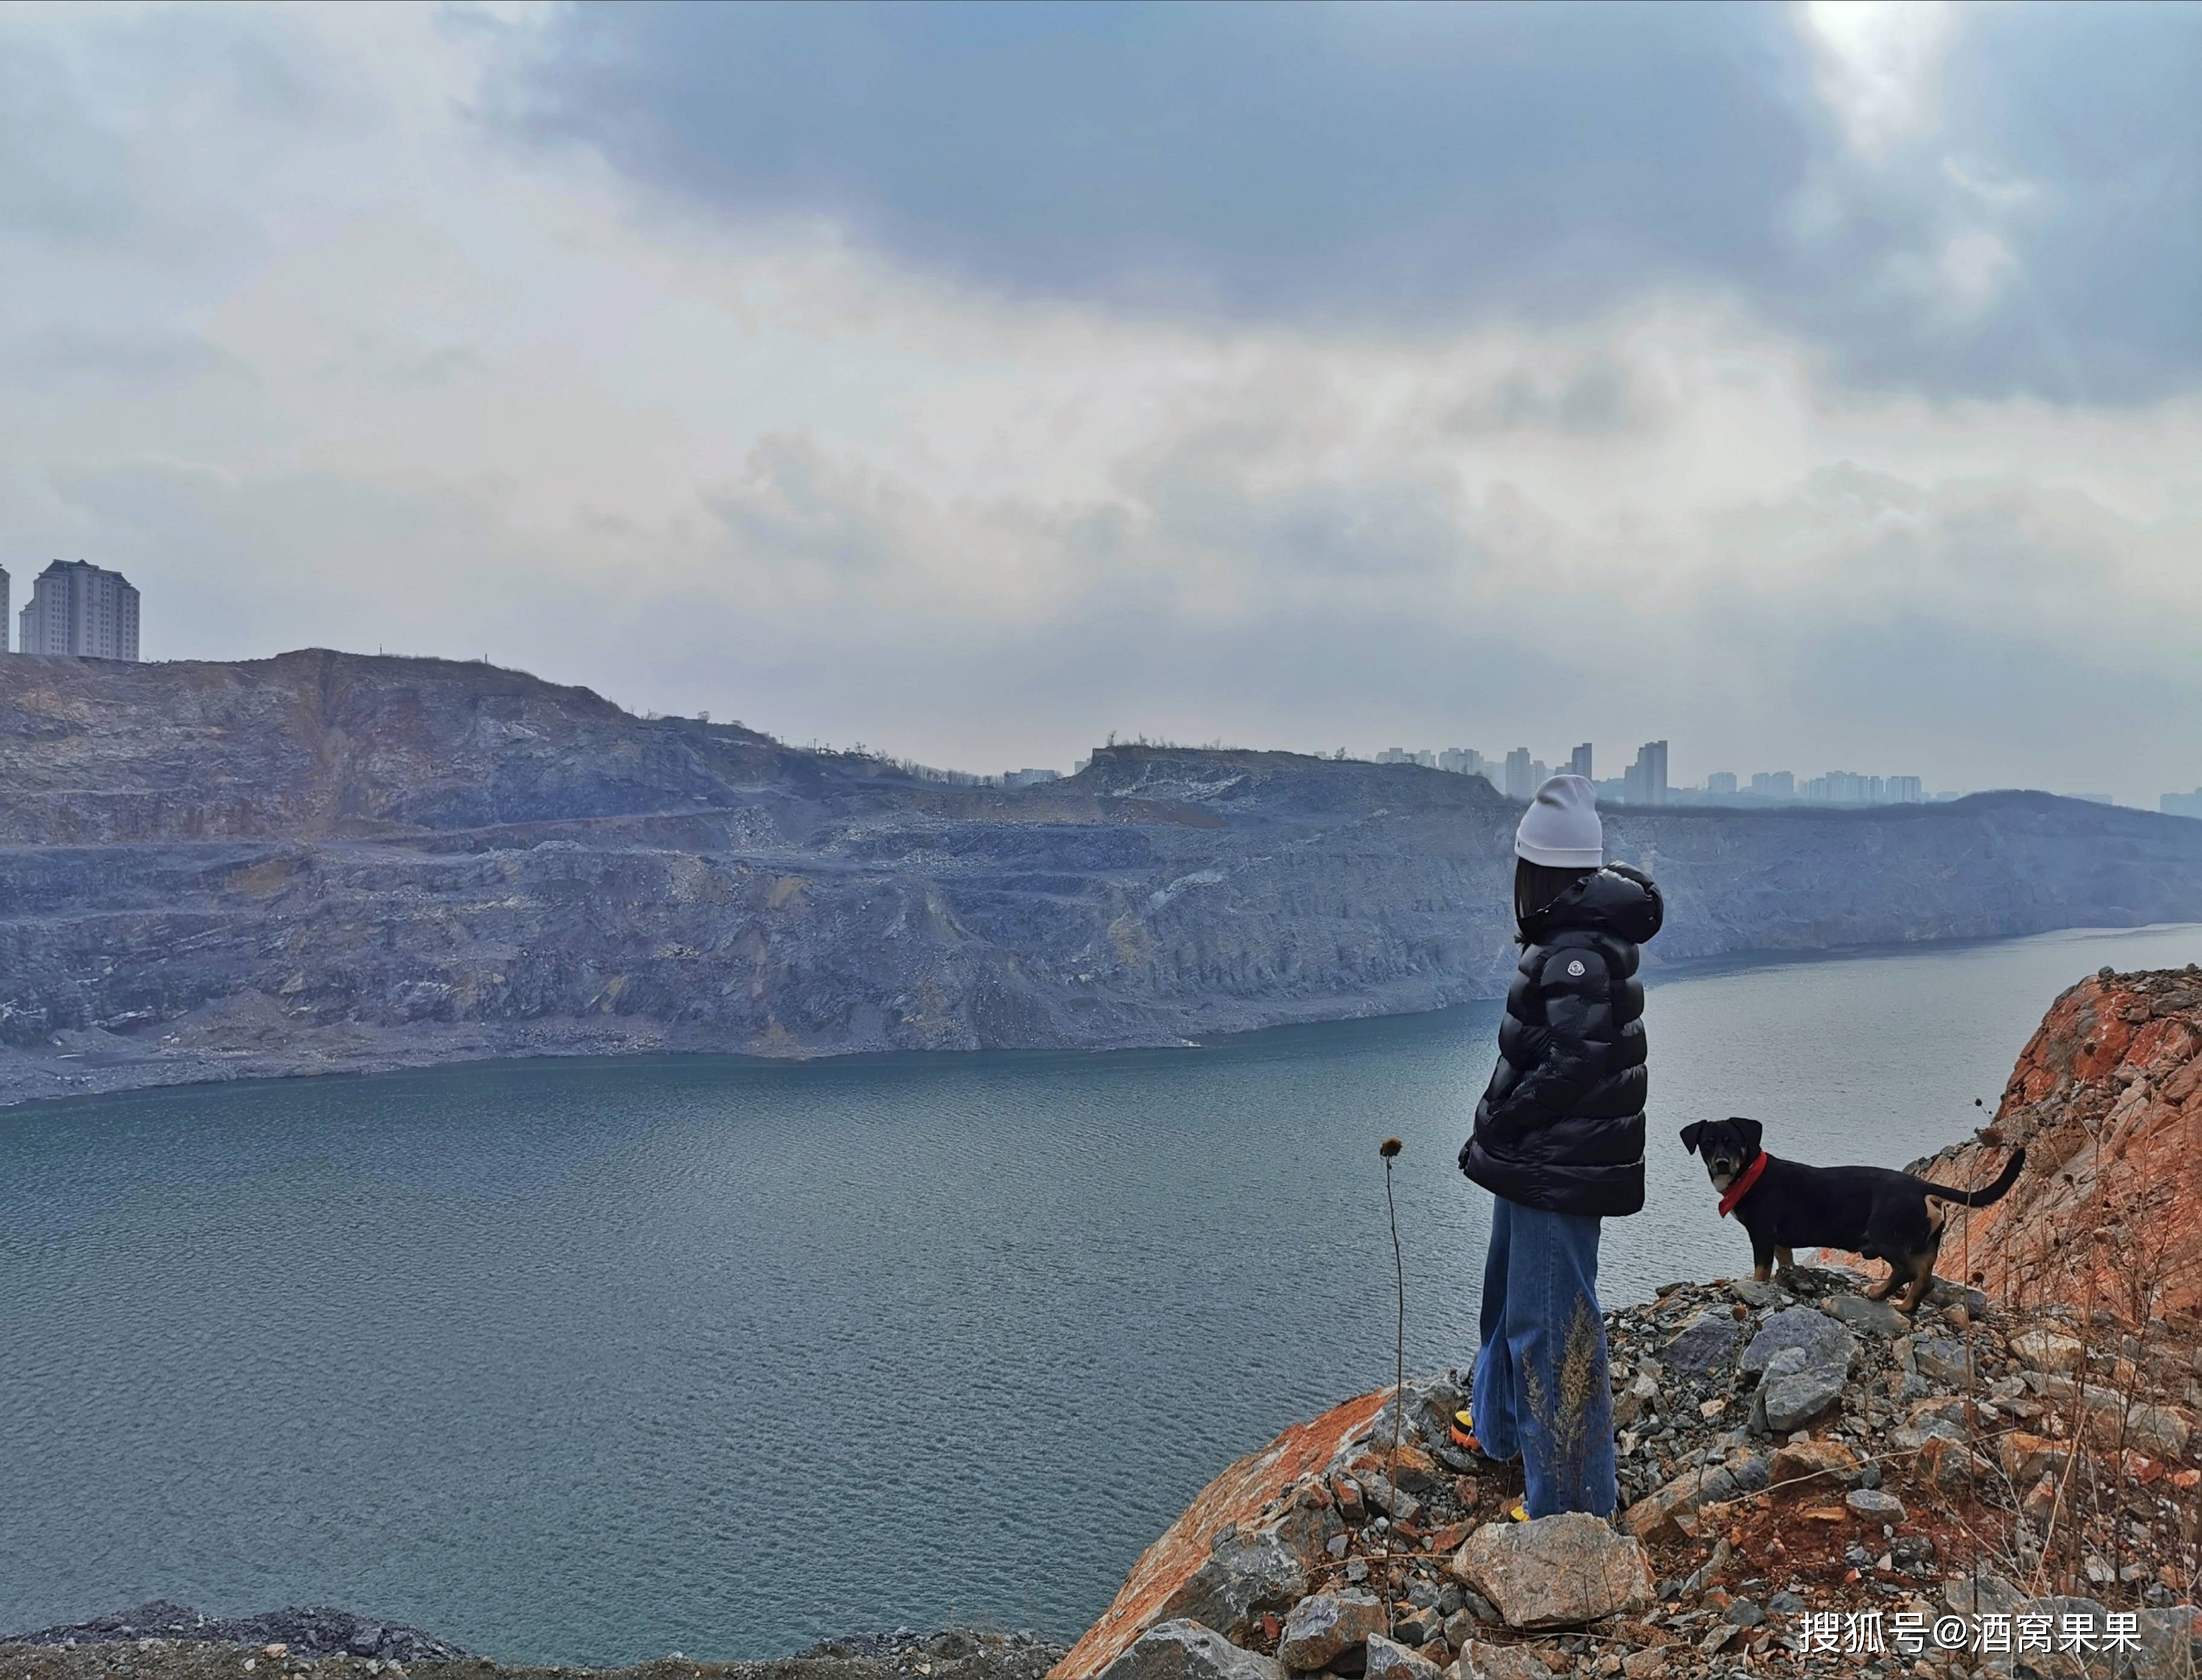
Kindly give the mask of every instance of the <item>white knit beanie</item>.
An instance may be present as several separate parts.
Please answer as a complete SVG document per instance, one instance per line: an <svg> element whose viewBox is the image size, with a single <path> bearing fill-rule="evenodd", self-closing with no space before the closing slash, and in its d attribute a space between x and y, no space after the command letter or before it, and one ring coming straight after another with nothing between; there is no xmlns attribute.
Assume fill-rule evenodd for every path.
<svg viewBox="0 0 2202 1680"><path fill-rule="evenodd" d="M1515 849L1519 857L1536 864L1560 867L1599 868L1604 863L1602 825L1595 808L1595 796L1589 780L1578 775L1564 774L1551 777L1539 788L1517 830Z"/></svg>

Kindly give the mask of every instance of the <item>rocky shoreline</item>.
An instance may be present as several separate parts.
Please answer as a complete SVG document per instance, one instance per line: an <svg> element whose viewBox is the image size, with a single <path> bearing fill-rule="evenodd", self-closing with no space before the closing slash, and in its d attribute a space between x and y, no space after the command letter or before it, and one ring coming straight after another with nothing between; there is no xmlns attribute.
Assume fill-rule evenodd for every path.
<svg viewBox="0 0 2202 1680"><path fill-rule="evenodd" d="M904 1629L827 1639L787 1657L734 1661L692 1659L679 1652L618 1668L507 1663L468 1653L419 1630L328 1608L296 1607L245 1617L215 1618L162 1600L85 1622L0 1637L0 1675L13 1680L569 1680L586 1676L651 1680L1042 1680L1065 1649L1031 1633L959 1629L927 1633Z"/></svg>

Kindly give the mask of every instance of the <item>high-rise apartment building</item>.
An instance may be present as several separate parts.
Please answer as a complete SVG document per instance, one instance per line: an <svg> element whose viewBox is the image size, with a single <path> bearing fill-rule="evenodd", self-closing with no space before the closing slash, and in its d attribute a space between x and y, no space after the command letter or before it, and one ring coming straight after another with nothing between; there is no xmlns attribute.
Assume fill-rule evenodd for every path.
<svg viewBox="0 0 2202 1680"><path fill-rule="evenodd" d="M1538 784L1534 778L1533 761L1528 749L1524 747L1509 751L1505 760L1504 791L1507 798L1526 802L1534 797Z"/></svg>
<svg viewBox="0 0 2202 1680"><path fill-rule="evenodd" d="M1924 802L1922 779L1917 777L1896 776L1886 778L1884 797L1888 803L1917 803Z"/></svg>
<svg viewBox="0 0 2202 1680"><path fill-rule="evenodd" d="M4 567L0 567L0 654L5 654L9 648L9 574Z"/></svg>
<svg viewBox="0 0 2202 1680"><path fill-rule="evenodd" d="M1575 747L1571 754L1568 773L1590 780L1595 780L1593 767L1593 745L1586 743Z"/></svg>
<svg viewBox="0 0 2202 1680"><path fill-rule="evenodd" d="M1624 798L1628 804L1664 805L1668 799L1668 743L1663 740L1642 744L1634 763L1624 772Z"/></svg>
<svg viewBox="0 0 2202 1680"><path fill-rule="evenodd" d="M1786 801L1795 798L1795 786L1793 772L1786 771L1769 772L1756 772L1752 775L1751 790L1754 796L1769 799Z"/></svg>
<svg viewBox="0 0 2202 1680"><path fill-rule="evenodd" d="M60 655L137 661L139 657L139 595L121 574L83 561L66 562L56 560L36 580L31 602L21 610L19 652L30 655Z"/></svg>
<svg viewBox="0 0 2202 1680"><path fill-rule="evenodd" d="M1735 796L1739 790L1739 780L1735 772L1716 772L1707 775L1706 791L1709 797L1724 798Z"/></svg>

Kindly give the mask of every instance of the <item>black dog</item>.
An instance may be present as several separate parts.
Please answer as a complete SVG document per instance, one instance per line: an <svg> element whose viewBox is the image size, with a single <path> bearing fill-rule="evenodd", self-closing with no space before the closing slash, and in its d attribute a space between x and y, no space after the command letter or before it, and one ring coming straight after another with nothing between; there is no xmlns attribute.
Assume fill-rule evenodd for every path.
<svg viewBox="0 0 2202 1680"><path fill-rule="evenodd" d="M1866 1292L1874 1299L1886 1298L1902 1283L1910 1286L1900 1307L1912 1313L1931 1282L1950 1203L1976 1208L1995 1203L2010 1188L2022 1170L2024 1150L2017 1150L1993 1184L1975 1191L1954 1190L1901 1172L1867 1166L1817 1167L1773 1158L1759 1147L1763 1128L1754 1119L1734 1116L1724 1120L1694 1123L1680 1133L1686 1148L1702 1156L1714 1186L1722 1193L1721 1213L1734 1212L1751 1238L1757 1280L1766 1280L1775 1262L1791 1266L1793 1246L1844 1248L1891 1264L1890 1278Z"/></svg>

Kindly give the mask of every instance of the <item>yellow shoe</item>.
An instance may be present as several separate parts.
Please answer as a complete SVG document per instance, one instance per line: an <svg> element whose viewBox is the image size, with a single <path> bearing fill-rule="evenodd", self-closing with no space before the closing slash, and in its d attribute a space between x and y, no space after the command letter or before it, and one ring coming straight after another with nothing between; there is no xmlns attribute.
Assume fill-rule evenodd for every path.
<svg viewBox="0 0 2202 1680"><path fill-rule="evenodd" d="M1530 1518L1524 1502L1517 1500L1509 1509L1506 1513L1507 1518L1510 1521L1517 1523L1527 1523Z"/></svg>

